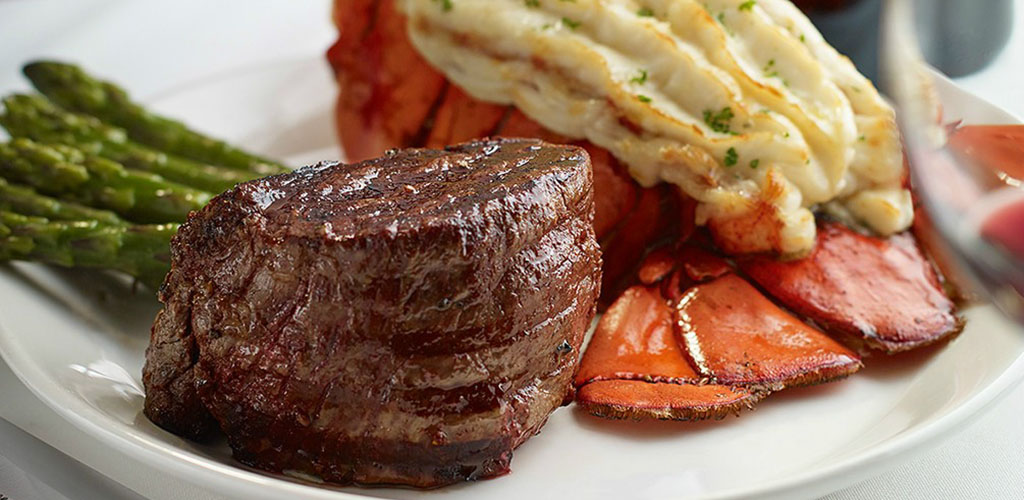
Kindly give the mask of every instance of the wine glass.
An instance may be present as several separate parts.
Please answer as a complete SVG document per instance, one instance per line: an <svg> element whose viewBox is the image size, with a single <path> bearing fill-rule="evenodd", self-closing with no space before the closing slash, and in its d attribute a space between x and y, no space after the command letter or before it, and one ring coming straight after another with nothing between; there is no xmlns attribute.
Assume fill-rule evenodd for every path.
<svg viewBox="0 0 1024 500"><path fill-rule="evenodd" d="M914 25L915 9L929 6L909 0L886 0L883 8L881 51L883 81L886 92L894 103L908 161L915 194L944 245L943 253L948 255L954 274L967 279L975 291L985 295L1008 315L1024 324L1024 191L1018 179L993 170L991 164L985 164L951 146L949 139L952 127L942 122L942 109L934 87L935 72L924 60ZM1024 133L1020 135L1016 161L1024 164Z"/></svg>

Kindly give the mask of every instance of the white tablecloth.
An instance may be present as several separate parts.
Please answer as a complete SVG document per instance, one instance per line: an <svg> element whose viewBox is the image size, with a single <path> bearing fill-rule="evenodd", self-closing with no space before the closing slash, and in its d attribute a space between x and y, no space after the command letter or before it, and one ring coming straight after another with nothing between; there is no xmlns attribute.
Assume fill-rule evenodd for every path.
<svg viewBox="0 0 1024 500"><path fill-rule="evenodd" d="M177 73L199 74L271 60L306 56L324 51L335 35L328 22L329 1L210 1L182 0L158 3L147 2L0 0L0 93L29 88L19 76L19 68L27 59L50 56L85 62L98 73L117 75L136 95L145 96L164 90ZM209 500L221 497L129 459L71 426L37 400L0 361L0 496L16 500L55 499L139 499ZM885 474L828 496L830 500L893 498L1024 498L1024 387L1020 387L958 434L924 455ZM1018 29L1006 50L988 71L958 81L970 90L1024 117L1024 29ZM166 43L145 43L145 52L131 43L135 37L160 38ZM1024 27L1024 0L1017 1L1017 25ZM121 67L129 59L136 70L129 74L105 69ZM96 26L119 26L119 30L96 30Z"/></svg>

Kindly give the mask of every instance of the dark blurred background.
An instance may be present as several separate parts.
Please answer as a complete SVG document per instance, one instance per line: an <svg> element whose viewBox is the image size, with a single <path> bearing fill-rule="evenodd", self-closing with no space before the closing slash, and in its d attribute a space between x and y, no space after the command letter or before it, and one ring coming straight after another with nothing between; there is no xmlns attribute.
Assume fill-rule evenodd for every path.
<svg viewBox="0 0 1024 500"><path fill-rule="evenodd" d="M952 77L966 76L984 68L998 55L1008 41L1012 27L1014 2L1010 0L915 0L916 25L925 58L941 71ZM878 32L883 0L794 0L808 15L832 45L852 59L860 71L873 80L878 80Z"/></svg>

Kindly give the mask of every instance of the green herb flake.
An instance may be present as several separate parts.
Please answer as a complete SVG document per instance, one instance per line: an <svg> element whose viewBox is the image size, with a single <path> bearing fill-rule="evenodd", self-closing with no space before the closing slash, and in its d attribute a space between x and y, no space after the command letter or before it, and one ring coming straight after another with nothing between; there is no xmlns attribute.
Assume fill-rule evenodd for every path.
<svg viewBox="0 0 1024 500"><path fill-rule="evenodd" d="M769 78L776 77L779 75L777 70L775 67L775 59L770 59L763 68L763 72L765 76Z"/></svg>
<svg viewBox="0 0 1024 500"><path fill-rule="evenodd" d="M726 18L725 11L721 11L715 16L717 20L722 26L727 35L731 37L735 36L735 32L726 24Z"/></svg>
<svg viewBox="0 0 1024 500"><path fill-rule="evenodd" d="M654 17L654 12L651 8L647 7L642 7L636 12L637 16L642 17Z"/></svg>
<svg viewBox="0 0 1024 500"><path fill-rule="evenodd" d="M637 75L630 79L630 83L639 85L643 85L648 79L648 72L644 69L639 69Z"/></svg>
<svg viewBox="0 0 1024 500"><path fill-rule="evenodd" d="M431 0L435 3L440 4L441 8L445 13L452 10L454 6L453 4L453 0Z"/></svg>
<svg viewBox="0 0 1024 500"><path fill-rule="evenodd" d="M524 4L528 7L534 8L539 7L540 7L540 1L538 0L524 0Z"/></svg>
<svg viewBox="0 0 1024 500"><path fill-rule="evenodd" d="M638 100L644 103L649 103L653 100L649 97L644 95L638 94L636 96Z"/></svg>
<svg viewBox="0 0 1024 500"><path fill-rule="evenodd" d="M716 113L710 110L704 110L703 115L704 122L715 132L724 133L732 133L730 129L730 122L734 115L730 107L725 107Z"/></svg>
<svg viewBox="0 0 1024 500"><path fill-rule="evenodd" d="M753 169L754 169L758 168L759 164L759 159L753 159L749 164L750 168Z"/></svg>
<svg viewBox="0 0 1024 500"><path fill-rule="evenodd" d="M804 33L803 35L802 33L799 38L800 42L804 43L806 42Z"/></svg>
<svg viewBox="0 0 1024 500"><path fill-rule="evenodd" d="M580 21L576 21L566 17L562 17L561 21L563 25L573 30L574 30L580 27L582 23Z"/></svg>
<svg viewBox="0 0 1024 500"><path fill-rule="evenodd" d="M862 142L866 140L866 139L864 135L860 135L858 138L858 141L862 141Z"/></svg>
<svg viewBox="0 0 1024 500"><path fill-rule="evenodd" d="M736 165L738 161L738 155L734 147L730 147L727 151L724 160L724 166L729 167Z"/></svg>
<svg viewBox="0 0 1024 500"><path fill-rule="evenodd" d="M742 3L738 6L738 10L743 11L752 11L752 9L756 4L756 0L747 0Z"/></svg>

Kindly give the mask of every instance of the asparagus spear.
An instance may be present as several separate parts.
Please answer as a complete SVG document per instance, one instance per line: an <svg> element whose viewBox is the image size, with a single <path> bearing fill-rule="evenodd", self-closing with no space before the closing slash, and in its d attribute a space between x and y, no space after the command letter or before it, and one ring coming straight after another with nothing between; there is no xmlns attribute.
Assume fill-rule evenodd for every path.
<svg viewBox="0 0 1024 500"><path fill-rule="evenodd" d="M43 145L24 138L18 138L6 143L0 143L0 176L12 181L28 185L48 195L59 197L91 206L111 210L133 222L151 223L184 221L190 211L202 208L212 198L211 194L167 181L154 174L127 169L117 163L101 157L93 156L63 145Z"/></svg>
<svg viewBox="0 0 1024 500"><path fill-rule="evenodd" d="M0 122L12 136L32 138L36 141L69 145L123 164L130 168L155 173L169 180L200 189L217 193L227 190L239 183L258 177L255 173L238 171L199 163L164 153L128 140L125 130L102 123L94 117L68 112L54 105L41 96L33 95L11 95L4 99L5 112L0 117Z"/></svg>
<svg viewBox="0 0 1024 500"><path fill-rule="evenodd" d="M188 128L180 122L154 114L132 101L125 90L111 83L95 79L75 65L49 61L37 61L23 67L24 73L38 90L60 106L78 112L88 114L125 129L132 139L155 148L199 161L256 173L262 176L287 171L282 165L235 148L222 141L210 138Z"/></svg>
<svg viewBox="0 0 1024 500"><path fill-rule="evenodd" d="M23 214L57 220L94 220L112 225L126 224L126 222L113 212L94 208L45 196L26 186L14 185L0 177L0 210L15 212Z"/></svg>
<svg viewBox="0 0 1024 500"><path fill-rule="evenodd" d="M0 229L0 259L34 261L68 267L87 267L119 270L135 277L154 290L159 287L170 266L169 244L171 238L177 230L179 224L141 225L110 225L95 220L81 221L54 221L0 210L0 226L7 230Z"/></svg>

